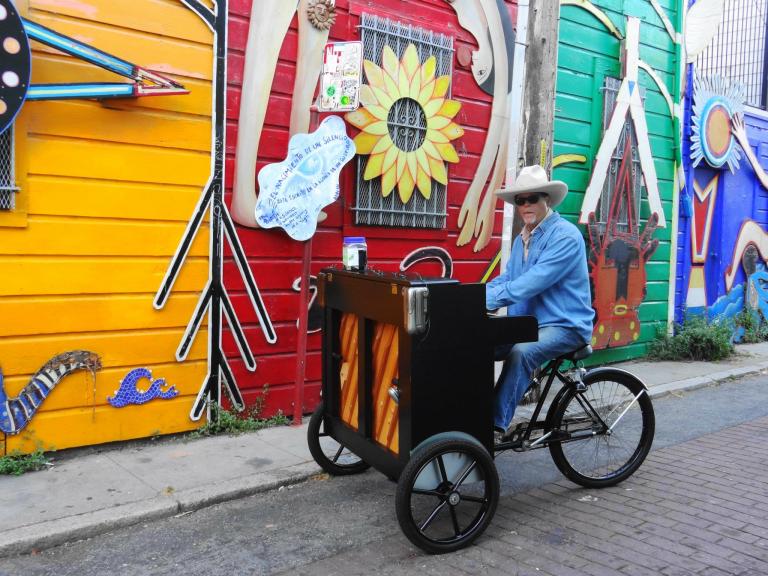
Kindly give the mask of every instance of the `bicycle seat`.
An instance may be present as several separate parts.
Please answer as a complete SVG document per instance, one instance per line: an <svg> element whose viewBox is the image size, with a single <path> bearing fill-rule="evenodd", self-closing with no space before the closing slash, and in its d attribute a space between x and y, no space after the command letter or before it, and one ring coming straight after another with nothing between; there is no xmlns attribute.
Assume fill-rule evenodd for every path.
<svg viewBox="0 0 768 576"><path fill-rule="evenodd" d="M569 353L567 353L559 357L560 360L568 360L573 362L577 361L582 360L590 356L593 352L592 346L587 344Z"/></svg>

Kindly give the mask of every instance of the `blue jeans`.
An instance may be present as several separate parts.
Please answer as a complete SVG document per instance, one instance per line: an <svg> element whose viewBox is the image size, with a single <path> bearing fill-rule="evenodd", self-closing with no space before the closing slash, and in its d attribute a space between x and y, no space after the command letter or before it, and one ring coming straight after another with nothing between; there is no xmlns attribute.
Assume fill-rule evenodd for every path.
<svg viewBox="0 0 768 576"><path fill-rule="evenodd" d="M517 405L527 390L534 370L546 362L566 353L573 351L585 345L583 339L575 329L550 326L539 328L538 342L527 342L497 347L495 351L496 361L504 360L504 366L496 386L494 404L494 426L501 429L507 429L512 420Z"/></svg>

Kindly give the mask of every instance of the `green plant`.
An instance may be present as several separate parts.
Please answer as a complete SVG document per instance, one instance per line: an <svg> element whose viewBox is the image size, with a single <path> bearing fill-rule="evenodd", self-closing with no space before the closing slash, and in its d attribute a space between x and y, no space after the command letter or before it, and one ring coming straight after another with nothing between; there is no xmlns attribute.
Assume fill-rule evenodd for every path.
<svg viewBox="0 0 768 576"><path fill-rule="evenodd" d="M208 422L199 429L189 435L193 438L226 434L233 435L256 431L274 426L285 425L289 423L289 419L280 411L270 418L261 418L253 416L253 409L250 415L243 417L239 417L235 414L215 404L210 405L210 417Z"/></svg>
<svg viewBox="0 0 768 576"><path fill-rule="evenodd" d="M660 327L657 332L657 338L648 347L649 356L658 360L682 360L686 359L711 361L724 359L730 356L734 350L732 341L733 327L729 322L716 319L711 321L702 316L690 316L685 318L682 325L676 325L674 335L669 336L664 326Z"/></svg>
<svg viewBox="0 0 768 576"><path fill-rule="evenodd" d="M46 455L39 449L34 452L29 454L23 454L16 450L10 454L0 457L0 474L17 476L27 472L39 470L47 468L51 463L49 458L45 456Z"/></svg>
<svg viewBox="0 0 768 576"><path fill-rule="evenodd" d="M742 343L756 343L768 340L768 327L764 321L760 312L750 310L745 308L739 314L735 316L734 320L737 328L743 329L743 334L740 341Z"/></svg>

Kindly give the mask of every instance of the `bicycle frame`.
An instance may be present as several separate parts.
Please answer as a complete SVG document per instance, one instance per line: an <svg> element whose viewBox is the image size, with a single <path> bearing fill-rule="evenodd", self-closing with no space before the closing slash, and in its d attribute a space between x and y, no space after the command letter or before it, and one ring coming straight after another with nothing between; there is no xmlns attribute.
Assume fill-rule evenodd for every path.
<svg viewBox="0 0 768 576"><path fill-rule="evenodd" d="M556 377L564 386L577 390L582 381L574 381L569 375L559 369L566 360L561 357L548 362L536 380L542 381L546 380L545 386L538 399L532 417L526 422L520 422L513 432L513 438L494 445L494 455L509 450L521 452L544 447L553 441L562 442L581 439L586 436L594 436L593 432L576 436L560 431L552 430L545 432L542 436L531 442L531 435L536 430L544 430L546 425L546 418L539 420L539 416L543 408L553 383ZM587 414L599 423L603 432L611 430L586 398L577 395L577 400ZM559 398L560 394L555 396L555 402Z"/></svg>

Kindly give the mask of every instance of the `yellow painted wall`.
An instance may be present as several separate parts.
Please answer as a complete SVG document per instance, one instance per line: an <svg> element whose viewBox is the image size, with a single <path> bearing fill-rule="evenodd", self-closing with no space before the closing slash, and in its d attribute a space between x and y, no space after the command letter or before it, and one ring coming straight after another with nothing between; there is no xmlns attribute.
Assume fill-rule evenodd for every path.
<svg viewBox="0 0 768 576"><path fill-rule="evenodd" d="M26 18L176 80L192 91L189 95L121 100L91 101L27 102L17 122L17 178L22 189L15 214L0 214L0 360L9 397L14 397L36 371L56 354L82 348L98 353L104 367L93 377L81 370L62 379L23 432L16 436L7 436L1 450L57 449L183 431L199 426L187 416L206 373L207 332L203 328L185 363L175 362L175 350L207 278L208 230L203 226L166 307L158 312L151 307L153 298L210 172L211 123L212 33L196 15L177 0L77 0L26 0L16 3ZM128 81L122 78L33 42L32 83ZM130 369L145 367L180 391L178 398L116 409L106 401Z"/></svg>

